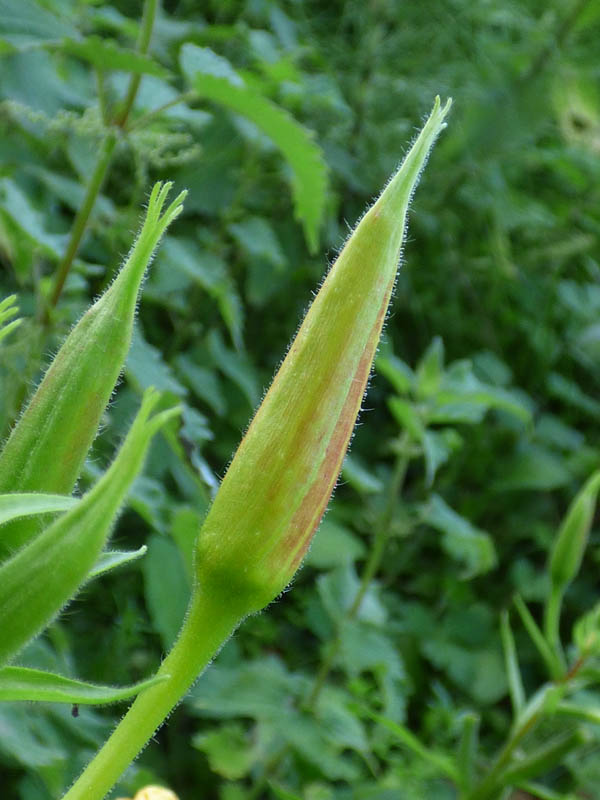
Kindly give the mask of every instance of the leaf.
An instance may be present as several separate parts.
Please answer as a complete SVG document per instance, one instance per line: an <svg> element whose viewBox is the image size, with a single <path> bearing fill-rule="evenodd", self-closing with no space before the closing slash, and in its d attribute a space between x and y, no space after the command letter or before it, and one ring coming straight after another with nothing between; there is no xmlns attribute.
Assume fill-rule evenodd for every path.
<svg viewBox="0 0 600 800"><path fill-rule="evenodd" d="M0 41L5 42L15 48L60 39L66 36L77 36L77 31L63 19L53 14L41 5L30 0L0 0Z"/></svg>
<svg viewBox="0 0 600 800"><path fill-rule="evenodd" d="M34 701L76 704L107 704L129 699L154 684L166 680L167 676L155 677L126 687L113 687L94 684L31 668L10 666L0 669L0 701Z"/></svg>
<svg viewBox="0 0 600 800"><path fill-rule="evenodd" d="M190 595L190 586L186 573L182 556L174 543L164 536L153 534L148 541L148 551L142 566L144 581L146 602L154 628L160 634L165 651L171 647L183 622Z"/></svg>
<svg viewBox="0 0 600 800"><path fill-rule="evenodd" d="M74 506L79 502L78 498L68 496L49 494L22 493L0 495L0 525L12 519L55 512L66 511ZM0 538L3 533L0 529Z"/></svg>
<svg viewBox="0 0 600 800"><path fill-rule="evenodd" d="M163 67L150 57L133 50L121 47L113 41L95 36L87 36L84 40L64 39L57 49L84 60L102 70L117 70L129 73L152 75L159 78L168 78L170 73Z"/></svg>
<svg viewBox="0 0 600 800"><path fill-rule="evenodd" d="M364 557L366 548L362 541L345 527L326 518L321 525L312 543L305 560L305 564L321 569L331 568L347 562L352 562Z"/></svg>
<svg viewBox="0 0 600 800"><path fill-rule="evenodd" d="M172 408L150 416L160 399L159 393L149 390L145 395L140 409L125 440L111 466L94 487L73 507L4 562L0 568L0 664L14 658L25 645L50 623L86 580L104 547L130 486L141 469L152 438L162 425L178 413L180 409Z"/></svg>
<svg viewBox="0 0 600 800"><path fill-rule="evenodd" d="M246 84L227 61L209 49L187 43L181 48L180 61L182 70L199 95L222 105L246 117L271 138L283 154L292 169L292 187L296 216L301 220L310 251L315 253L318 243L318 231L324 211L327 184L326 169L320 148L315 144L309 132L287 112Z"/></svg>
<svg viewBox="0 0 600 800"><path fill-rule="evenodd" d="M8 335L17 327L21 324L22 320L19 318L8 321L17 314L19 310L18 306L14 305L16 299L16 295L10 295L0 302L0 341Z"/></svg>
<svg viewBox="0 0 600 800"><path fill-rule="evenodd" d="M570 483L572 479L572 475L561 459L550 450L534 444L523 443L513 456L504 462L504 470L505 476L495 482L494 487L497 491L502 492L516 490L537 490L546 491L562 487Z"/></svg>
<svg viewBox="0 0 600 800"><path fill-rule="evenodd" d="M88 574L88 578L94 578L139 558L145 555L148 546L144 545L137 550L133 551L118 551L108 550L101 554L95 565Z"/></svg>
<svg viewBox="0 0 600 800"><path fill-rule="evenodd" d="M344 461L342 472L344 481L346 481L357 491L362 494L374 494L381 493L384 489L384 485L382 481L368 470L357 457L348 455Z"/></svg>
<svg viewBox="0 0 600 800"><path fill-rule="evenodd" d="M258 755L243 727L238 723L231 723L211 732L198 734L191 739L193 746L205 753L212 771L230 780L239 780L247 775Z"/></svg>
<svg viewBox="0 0 600 800"><path fill-rule="evenodd" d="M391 383L395 390L401 395L409 393L413 388L415 384L415 375L412 369L403 361L392 353L391 348L384 348L382 345L382 352L377 358L375 364L376 372L382 374Z"/></svg>
<svg viewBox="0 0 600 800"><path fill-rule="evenodd" d="M436 394L440 385L444 370L444 346L441 337L435 337L432 341L419 363L416 373L416 392L419 397L429 397Z"/></svg>
<svg viewBox="0 0 600 800"><path fill-rule="evenodd" d="M466 579L487 572L495 566L496 562L495 548L489 535L475 526L455 511L437 494L432 494L427 503L421 505L420 509L422 521L444 534L442 544L447 553L454 558L465 563L466 570L462 577Z"/></svg>
<svg viewBox="0 0 600 800"><path fill-rule="evenodd" d="M229 225L229 231L240 246L246 250L252 256L266 260L280 272L285 265L286 260L277 236L268 221L261 217L248 217L238 223Z"/></svg>
<svg viewBox="0 0 600 800"><path fill-rule="evenodd" d="M162 391L167 391L179 396L183 396L187 393L185 389L175 378L170 367L163 359L160 351L145 340L140 329L136 326L126 363L125 370L128 378L138 390L142 391L152 387Z"/></svg>
<svg viewBox="0 0 600 800"><path fill-rule="evenodd" d="M384 727L397 737L401 743L415 755L428 762L442 773L446 775L452 780L456 782L459 778L458 770L453 760L444 754L440 754L427 747L405 726L377 714L362 706L358 706L356 710Z"/></svg>
<svg viewBox="0 0 600 800"><path fill-rule="evenodd" d="M243 393L251 407L255 409L260 397L260 392L257 377L251 363L248 358L234 352L226 347L218 331L213 329L208 337L208 344L210 352L218 369L232 381Z"/></svg>

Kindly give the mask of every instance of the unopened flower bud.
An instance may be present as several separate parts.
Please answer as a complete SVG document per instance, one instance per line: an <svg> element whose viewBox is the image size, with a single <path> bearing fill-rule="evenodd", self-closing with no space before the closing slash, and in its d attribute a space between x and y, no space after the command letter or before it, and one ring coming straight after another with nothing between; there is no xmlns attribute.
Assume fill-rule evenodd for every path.
<svg viewBox="0 0 600 800"><path fill-rule="evenodd" d="M438 97L431 115L402 164L377 201L362 218L326 278L231 463L200 534L197 546L196 568L200 587L234 607L237 603L241 613L250 613L264 607L286 587L299 567L329 501L347 449L364 394L396 278L404 238L407 212L411 196L436 138L443 128L450 103L441 108Z"/></svg>

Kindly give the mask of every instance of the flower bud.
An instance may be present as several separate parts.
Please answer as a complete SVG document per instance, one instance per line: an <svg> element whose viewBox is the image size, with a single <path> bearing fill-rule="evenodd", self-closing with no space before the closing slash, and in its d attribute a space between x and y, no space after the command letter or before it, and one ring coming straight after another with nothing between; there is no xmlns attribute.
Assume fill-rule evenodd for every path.
<svg viewBox="0 0 600 800"><path fill-rule="evenodd" d="M595 511L598 492L600 488L600 471L596 471L588 480L572 502L558 532L549 557L549 568L552 585L557 590L564 591L576 576L579 571L588 540L589 534Z"/></svg>
<svg viewBox="0 0 600 800"><path fill-rule="evenodd" d="M197 577L201 587L230 605L237 604L242 615L262 608L285 588L300 565L331 496L358 415L395 282L404 236L408 205L434 141L444 127L450 101L442 108L437 97L432 113L400 167L374 205L365 213L327 276L232 461L199 536L196 557Z"/></svg>
<svg viewBox="0 0 600 800"><path fill-rule="evenodd" d="M146 217L139 235L122 269L108 290L88 310L67 337L0 454L0 493L33 491L66 495L72 491L88 451L96 434L101 416L115 387L131 342L138 292L148 264L159 241L168 226L181 213L183 193L161 214L171 184L156 183L150 196ZM0 559L26 543L39 529L35 520L27 519L8 524L0 530Z"/></svg>

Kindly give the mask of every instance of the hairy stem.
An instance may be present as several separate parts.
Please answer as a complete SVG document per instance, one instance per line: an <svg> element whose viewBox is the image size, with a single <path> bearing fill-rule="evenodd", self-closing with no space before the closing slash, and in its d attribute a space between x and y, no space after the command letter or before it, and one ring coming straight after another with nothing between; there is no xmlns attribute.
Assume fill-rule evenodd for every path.
<svg viewBox="0 0 600 800"><path fill-rule="evenodd" d="M71 230L66 251L58 267L55 282L50 301L52 307L56 306L61 295L65 282L82 239L83 235L96 200L99 194L108 170L117 139L113 132L109 132L103 141L96 164L88 185L83 203L76 216Z"/></svg>
<svg viewBox="0 0 600 800"><path fill-rule="evenodd" d="M145 0L142 22L136 51L145 56L148 52L158 6L158 0ZM139 88L142 76L141 74L132 74L130 80L126 96L121 110L114 121L119 127L124 128L134 104Z"/></svg>
<svg viewBox="0 0 600 800"><path fill-rule="evenodd" d="M194 682L241 621L241 614L231 612L231 604L219 602L199 589L193 595L183 627L176 643L158 671L157 676L169 676L169 679L157 684L140 694L105 744L62 800L101 800L110 790L174 708L185 695Z"/></svg>

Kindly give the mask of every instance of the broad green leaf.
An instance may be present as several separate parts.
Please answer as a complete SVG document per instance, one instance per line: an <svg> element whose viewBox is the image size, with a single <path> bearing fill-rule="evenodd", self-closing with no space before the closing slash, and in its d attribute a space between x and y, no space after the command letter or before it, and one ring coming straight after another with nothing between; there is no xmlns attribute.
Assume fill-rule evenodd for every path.
<svg viewBox="0 0 600 800"><path fill-rule="evenodd" d="M539 490L546 491L562 487L570 483L572 479L572 475L565 465L563 460L551 451L538 445L526 443L522 443L514 455L503 462L504 476L495 482L494 487L497 491L526 490Z"/></svg>
<svg viewBox="0 0 600 800"><path fill-rule="evenodd" d="M422 358L417 367L416 374L416 383L415 390L418 397L429 397L436 394L439 388L442 378L444 370L444 345L441 337L435 337L432 341Z"/></svg>
<svg viewBox="0 0 600 800"><path fill-rule="evenodd" d="M296 216L301 220L310 250L314 253L318 244L318 231L324 210L327 182L326 169L320 149L314 142L309 132L286 111L245 83L226 60L208 49L187 42L182 48L180 58L182 70L199 95L220 104L247 118L271 138L281 151L292 169L292 188L295 204Z"/></svg>
<svg viewBox="0 0 600 800"><path fill-rule="evenodd" d="M164 361L160 351L155 347L147 342L138 326L136 326L133 335L125 366L125 371L128 379L137 390L142 391L154 386L161 391L166 391L181 397L187 394L186 390L175 378L169 365Z"/></svg>
<svg viewBox="0 0 600 800"><path fill-rule="evenodd" d="M381 716L360 705L356 710L384 727L397 737L404 747L405 747L415 755L428 762L442 773L448 776L452 781L458 781L459 778L458 769L453 760L444 754L440 754L427 747L405 726Z"/></svg>
<svg viewBox="0 0 600 800"><path fill-rule="evenodd" d="M358 457L347 455L344 461L342 472L343 478L346 481L361 494L376 494L382 492L384 488L383 481L367 469Z"/></svg>
<svg viewBox="0 0 600 800"><path fill-rule="evenodd" d="M77 31L64 19L53 14L41 5L31 0L0 0L0 40L15 48L47 41L55 41L67 36L77 36Z"/></svg>
<svg viewBox="0 0 600 800"><path fill-rule="evenodd" d="M200 286L216 301L222 317L227 326L233 342L239 350L242 345L242 333L244 317L242 303L225 261L217 255L190 239L174 238L166 241L162 249L157 270L150 287L152 291L161 293L169 290L169 283L179 277L178 289L184 290L193 284Z"/></svg>
<svg viewBox="0 0 600 800"><path fill-rule="evenodd" d="M65 236L51 233L46 229L46 219L31 203L29 199L16 182L8 178L1 178L0 183L0 213L17 234L28 238L45 253L54 259L58 259L63 250L65 242Z"/></svg>
<svg viewBox="0 0 600 800"><path fill-rule="evenodd" d="M259 755L248 734L238 722L224 725L218 729L195 735L192 740L193 746L205 753L212 771L230 780L239 780L246 776Z"/></svg>
<svg viewBox="0 0 600 800"><path fill-rule="evenodd" d="M153 59L134 50L124 48L112 41L95 36L87 36L84 40L72 39L66 39L61 42L58 49L83 60L102 70L117 70L131 73L152 75L159 78L166 78L170 73Z"/></svg>
<svg viewBox="0 0 600 800"><path fill-rule="evenodd" d="M190 595L190 586L182 555L176 545L168 538L154 533L148 541L148 552L142 564L146 603L155 630L160 634L165 651L171 647L182 625Z"/></svg>
<svg viewBox="0 0 600 800"><path fill-rule="evenodd" d="M156 391L148 391L145 395L139 412L115 460L97 484L75 506L4 562L0 568L0 665L13 658L25 645L49 624L85 581L104 547L129 488L141 469L152 438L159 428L180 411L174 408L150 416L161 397Z"/></svg>
<svg viewBox="0 0 600 800"><path fill-rule="evenodd" d="M366 548L362 541L345 527L326 517L321 525L312 543L305 560L305 564L321 569L333 568L347 562L352 562L364 557Z"/></svg>
<svg viewBox="0 0 600 800"><path fill-rule="evenodd" d="M279 271L285 266L286 260L280 244L275 232L267 220L261 217L248 217L238 223L232 223L228 229L238 244L252 256L268 261L272 265Z"/></svg>
<svg viewBox="0 0 600 800"><path fill-rule="evenodd" d="M18 518L56 512L67 511L78 503L78 498L60 495L28 493L0 495L0 525L10 520Z"/></svg>
<svg viewBox="0 0 600 800"><path fill-rule="evenodd" d="M158 682L165 680L166 676L156 677L125 687L115 687L98 685L31 668L9 666L0 669L0 701L34 701L76 704L92 704L96 705L113 703L131 698Z"/></svg>
<svg viewBox="0 0 600 800"><path fill-rule="evenodd" d="M257 376L249 360L241 355L227 348L218 331L213 329L208 337L208 346L217 368L235 384L243 393L251 407L255 408L260 398L260 391Z"/></svg>
<svg viewBox="0 0 600 800"><path fill-rule="evenodd" d="M422 521L444 534L442 541L443 547L449 555L465 564L466 570L462 577L470 578L488 571L494 567L496 563L495 549L492 540L488 534L475 526L468 520L455 511L437 494L432 494L427 503L421 505L420 512Z"/></svg>
<svg viewBox="0 0 600 800"><path fill-rule="evenodd" d="M117 551L109 550L102 553L93 568L88 574L89 579L97 577L105 573L144 556L147 551L147 546L143 545L138 550L132 551Z"/></svg>
<svg viewBox="0 0 600 800"><path fill-rule="evenodd" d="M391 348L382 346L382 351L376 360L375 364L376 372L382 374L391 383L394 388L400 395L404 395L410 392L413 388L415 384L415 375L412 369L403 361L392 353Z"/></svg>

